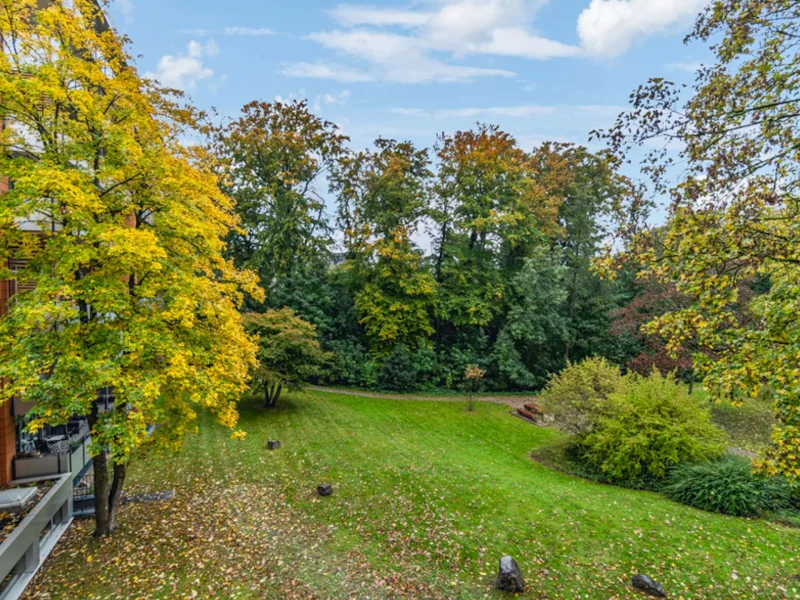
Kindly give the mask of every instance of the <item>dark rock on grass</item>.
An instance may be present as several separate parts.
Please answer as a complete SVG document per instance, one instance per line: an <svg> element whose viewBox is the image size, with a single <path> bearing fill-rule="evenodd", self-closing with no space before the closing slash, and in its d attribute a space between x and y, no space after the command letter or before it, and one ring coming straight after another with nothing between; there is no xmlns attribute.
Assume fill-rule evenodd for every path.
<svg viewBox="0 0 800 600"><path fill-rule="evenodd" d="M660 584L649 577L648 576L639 574L634 576L632 579L631 584L634 588L648 595L655 597L662 598L666 598L666 593Z"/></svg>
<svg viewBox="0 0 800 600"><path fill-rule="evenodd" d="M281 447L281 442L276 440L269 440L267 443L267 447L269 450L273 450L277 449Z"/></svg>
<svg viewBox="0 0 800 600"><path fill-rule="evenodd" d="M505 592L520 593L524 591L525 585L521 571L515 560L510 556L505 556L500 559L499 572L496 585L497 589Z"/></svg>
<svg viewBox="0 0 800 600"><path fill-rule="evenodd" d="M317 488L318 494L324 497L333 495L333 486L330 484L320 484Z"/></svg>

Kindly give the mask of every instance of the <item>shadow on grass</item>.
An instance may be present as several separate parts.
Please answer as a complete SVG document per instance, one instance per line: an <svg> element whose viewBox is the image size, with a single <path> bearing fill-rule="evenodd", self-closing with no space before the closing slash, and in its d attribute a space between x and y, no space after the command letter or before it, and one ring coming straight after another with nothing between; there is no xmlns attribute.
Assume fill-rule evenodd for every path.
<svg viewBox="0 0 800 600"><path fill-rule="evenodd" d="M263 398L254 394L249 394L242 399L238 405L241 418L254 419L268 415L294 414L301 412L301 408L298 404L295 398L295 394L287 394L282 396L278 401L275 407L269 408L265 407Z"/></svg>

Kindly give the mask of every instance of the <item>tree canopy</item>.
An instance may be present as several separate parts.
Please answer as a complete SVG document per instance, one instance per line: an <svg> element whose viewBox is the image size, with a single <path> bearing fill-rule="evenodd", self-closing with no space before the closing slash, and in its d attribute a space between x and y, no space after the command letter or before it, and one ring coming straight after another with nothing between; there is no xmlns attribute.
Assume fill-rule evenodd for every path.
<svg viewBox="0 0 800 600"><path fill-rule="evenodd" d="M800 374L800 331L797 318L800 204L797 197L800 163L800 116L797 97L800 29L800 6L794 2L716 0L703 12L688 40L710 45L714 60L702 68L691 90L662 79L653 79L635 92L630 111L622 115L606 137L616 152L627 156L636 147L647 145L642 170L652 178L657 192L669 193L669 219L662 245L652 244L652 236L640 235L630 246L631 253L646 266L642 273L674 288L687 298L687 304L665 311L649 327L667 340L667 349L676 353L687 340L696 340L695 361L713 398L730 401L745 395L758 396L765 387L774 397L779 423L773 434L774 445L760 464L769 473L800 477ZM759 290L743 314L739 303L745 286ZM681 174L678 185L671 185L679 162Z"/></svg>
<svg viewBox="0 0 800 600"><path fill-rule="evenodd" d="M263 313L249 313L244 316L246 330L256 337L258 343L257 364L254 373L255 382L263 389L266 408L273 408L277 403L283 390L294 391L300 390L308 379L318 375L322 366L330 359L329 355L321 350L315 327L298 316L289 307L278 310L269 310Z"/></svg>
<svg viewBox="0 0 800 600"><path fill-rule="evenodd" d="M136 448L151 439L173 448L179 447L184 434L197 428L197 410L209 410L224 427L236 429L238 397L247 389L250 368L255 364L256 346L244 330L239 309L246 293L261 296L255 277L223 258L225 236L240 226L231 200L219 190L217 179L208 169L209 157L197 148L180 145L177 138L199 128L202 116L180 103L179 97L138 76L113 30L96 27L99 9L93 1L75 0L70 7L56 2L39 11L35 0L12 0L0 12L0 31L6 44L0 56L0 116L8 126L3 130L0 172L12 178L12 190L0 197L0 258L24 265L13 273L4 268L0 276L31 284L14 298L0 328L0 402L18 396L35 403L30 430L66 422L73 414L90 417L97 488L98 535L113 529L126 466ZM115 409L98 413L96 401L99 388L114 387ZM108 497L105 448L114 467L114 484Z"/></svg>
<svg viewBox="0 0 800 600"><path fill-rule="evenodd" d="M229 252L240 266L252 269L259 274L263 287L270 293L266 303L275 308L291 294L291 284L301 284L304 292L312 293L311 286L302 285L308 276L327 266L330 257L331 227L326 217L324 199L325 179L336 162L346 154L344 144L347 140L333 123L324 121L312 113L305 102L280 102L268 103L254 101L244 106L239 117L215 129L212 146L219 158L223 182L222 190L235 200L243 229L231 233Z"/></svg>

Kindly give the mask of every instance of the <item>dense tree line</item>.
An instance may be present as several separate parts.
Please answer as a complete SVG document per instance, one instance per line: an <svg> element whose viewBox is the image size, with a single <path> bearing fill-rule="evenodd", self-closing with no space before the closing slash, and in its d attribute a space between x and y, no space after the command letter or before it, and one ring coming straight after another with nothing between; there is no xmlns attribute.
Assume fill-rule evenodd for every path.
<svg viewBox="0 0 800 600"><path fill-rule="evenodd" d="M9 42L0 71L2 142L0 172L15 183L0 199L0 278L24 283L0 321L0 403L19 397L33 404L29 431L64 423L73 415L88 417L92 432L98 536L114 531L128 465L137 449L148 443L175 450L197 425L197 412L208 411L239 439L237 403L254 379L269 406L307 379L399 390L427 387L460 388L468 376L494 390L540 389L552 374L593 355L641 373L675 371L689 382L700 376L713 399L735 401L747 395L772 399L777 420L771 449L758 463L766 473L800 479L800 332L798 328L800 204L796 195L800 141L797 70L800 9L794 2L716 0L700 17L690 39L712 47L713 63L701 69L692 90L655 78L632 94L632 106L605 136L610 152L554 143L521 149L510 134L488 125L440 136L431 150L400 140L378 139L369 150L354 152L338 128L312 114L305 103L249 103L238 118L214 128L179 95L139 77L122 42L104 20L96 2L48 3L11 0L0 15L0 35ZM607 437L594 437L604 455L615 455L620 434L645 429L636 419L663 412L646 386L664 387L657 376L608 406L623 418L605 422ZM648 196L618 171L635 147L649 148L640 169L671 202L664 227L647 229ZM188 132L211 132L210 148L186 147L177 141ZM675 423L694 425L683 413L683 388L673 384ZM115 409L99 413L97 389L115 389ZM730 480L730 468L721 465L718 480ZM37 225L36 235L22 229L21 222ZM675 497L685 498L688 490L672 487ZM674 184L678 161L684 170Z"/></svg>
<svg viewBox="0 0 800 600"><path fill-rule="evenodd" d="M231 235L229 249L238 266L255 270L267 295L262 304L251 300L250 310L290 308L314 326L331 361L323 376L329 382L406 390L420 387L459 388L467 367L474 364L485 370L487 388L508 390L540 388L551 373L585 357L599 354L621 364L646 350L638 333L611 327L615 312L634 297L633 278L607 281L594 274L591 264L619 222L640 219L635 213L643 210L638 191L619 171L613 155L567 144L546 143L527 152L510 135L493 126L478 124L473 130L440 135L433 149L418 148L408 141L378 139L370 150L353 152L336 126L315 116L304 102L246 104L239 117L215 130L213 148L226 175L224 191L235 198L245 230Z"/></svg>
<svg viewBox="0 0 800 600"><path fill-rule="evenodd" d="M800 478L800 424L800 331L796 312L800 295L800 204L797 193L800 170L800 118L797 75L800 62L800 5L796 2L753 0L716 0L702 12L687 40L710 48L711 55L690 88L656 77L633 92L631 106L604 136L610 148L620 157L630 158L635 147L642 158L640 171L651 181L653 190L670 195L666 227L635 236L624 252L608 260L642 264L642 274L663 286L672 286L682 299L648 324L648 330L661 336L671 354L688 347L713 399L738 402L744 396L771 398L779 422L772 435L773 446L758 463L766 473Z"/></svg>

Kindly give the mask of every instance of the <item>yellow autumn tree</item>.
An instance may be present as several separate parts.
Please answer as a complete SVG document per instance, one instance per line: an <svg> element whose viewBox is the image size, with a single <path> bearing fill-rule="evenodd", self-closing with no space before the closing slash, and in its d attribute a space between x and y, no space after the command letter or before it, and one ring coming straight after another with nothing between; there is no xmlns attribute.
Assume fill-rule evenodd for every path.
<svg viewBox="0 0 800 600"><path fill-rule="evenodd" d="M11 190L0 197L0 265L25 263L18 272L1 271L0 276L32 284L14 297L7 315L0 320L0 377L7 382L0 390L0 403L18 396L33 403L31 429L65 422L72 415L88 416L92 433L97 509L97 536L113 531L126 470L134 450L148 441L178 448L185 433L196 428L198 410L208 411L237 437L237 399L247 388L249 372L255 363L256 345L243 329L239 308L245 294L259 294L254 277L223 258L224 237L238 226L231 199L222 194L200 149L186 147L178 141L198 129L202 116L182 104L180 96L138 76L118 36L109 28L96 0L54 1L42 10L37 0L4 0L0 20L4 48L0 58L0 114L4 122L0 173L11 178ZM115 409L100 413L95 402L98 389L114 387Z"/></svg>
<svg viewBox="0 0 800 600"><path fill-rule="evenodd" d="M744 396L772 396L776 420L770 448L755 463L763 472L800 481L800 203L796 192L800 176L800 81L797 76L800 63L797 41L800 37L800 5L795 2L756 0L713 0L699 16L687 41L709 46L709 63L700 68L691 89L655 77L632 93L630 108L603 137L620 157L640 156L642 173L652 179L654 191L669 195L668 218L664 231L643 232L632 238L628 254L601 261L601 269L614 265L615 259L632 257L633 265L643 265L641 276L674 288L685 300L650 323L646 331L666 340L666 350L676 356L688 347L694 349L694 367L703 376L706 389L715 400L739 402Z"/></svg>

